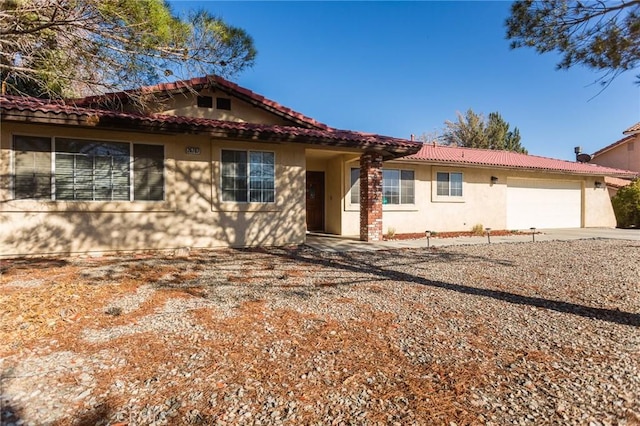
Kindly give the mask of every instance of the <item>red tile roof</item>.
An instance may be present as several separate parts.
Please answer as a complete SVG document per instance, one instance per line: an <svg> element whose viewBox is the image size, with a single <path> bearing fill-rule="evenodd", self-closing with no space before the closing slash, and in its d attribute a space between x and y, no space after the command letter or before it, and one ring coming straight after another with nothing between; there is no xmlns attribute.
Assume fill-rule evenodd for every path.
<svg viewBox="0 0 640 426"><path fill-rule="evenodd" d="M640 122L637 123L624 131L623 134L633 133L638 132L640 132Z"/></svg>
<svg viewBox="0 0 640 426"><path fill-rule="evenodd" d="M219 76L211 75L209 76L201 77L167 83L163 83L151 86L147 86L128 92L120 92L71 100L68 102L80 106L95 106L95 104L105 99L115 98L118 99L126 99L129 92L153 93L166 92L170 93L188 90L199 90L205 87L216 87L239 98L296 123L308 127L323 129L331 129L327 125L293 110L263 96L240 86Z"/></svg>
<svg viewBox="0 0 640 426"><path fill-rule="evenodd" d="M416 161L457 165L482 166L504 168L511 168L575 174L621 176L634 176L638 173L630 171L609 168L593 164L573 162L512 152L506 151L466 148L428 144L424 144L418 153L401 158L400 160Z"/></svg>
<svg viewBox="0 0 640 426"><path fill-rule="evenodd" d="M635 139L635 135L629 135L599 150L592 154L592 158L600 155L616 147L623 145L628 142Z"/></svg>
<svg viewBox="0 0 640 426"><path fill-rule="evenodd" d="M145 115L108 110L84 108L59 102L27 97L9 96L0 96L0 110L3 120L13 120L34 122L37 118L46 119L48 123L55 122L96 127L112 128L118 126L129 128L136 125L147 125L155 129L183 132L187 131L216 134L221 132L224 136L245 139L316 144L364 149L378 149L388 151L394 157L417 152L421 145L420 143L397 138L353 131L334 129L312 129L292 126L270 125L225 121L202 118L157 114Z"/></svg>
<svg viewBox="0 0 640 426"><path fill-rule="evenodd" d="M618 189L626 186L631 184L632 182L631 180L627 180L613 177L605 177L605 182L607 186L612 187Z"/></svg>

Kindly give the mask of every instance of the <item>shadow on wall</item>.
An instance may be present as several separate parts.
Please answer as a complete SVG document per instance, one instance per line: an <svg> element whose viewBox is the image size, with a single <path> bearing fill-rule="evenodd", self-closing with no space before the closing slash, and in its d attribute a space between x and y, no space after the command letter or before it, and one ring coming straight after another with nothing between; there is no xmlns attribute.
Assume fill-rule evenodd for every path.
<svg viewBox="0 0 640 426"><path fill-rule="evenodd" d="M0 214L0 255L13 256L32 254L65 253L119 250L175 249L185 247L211 248L228 246L235 247L298 244L304 240L305 230L305 216L304 191L304 167L286 167L284 175L278 178L277 201L273 207L260 211L226 211L218 199L213 199L210 169L187 163L166 169L176 177L172 180L180 185L180 189L168 188L167 198L175 201L170 209L159 210L157 203L149 202L146 207L142 202L136 202L136 211L122 211L122 204L105 204L105 209L100 209L100 202L69 202L74 211L56 210L37 212L4 212ZM10 181L5 177L4 182Z"/></svg>

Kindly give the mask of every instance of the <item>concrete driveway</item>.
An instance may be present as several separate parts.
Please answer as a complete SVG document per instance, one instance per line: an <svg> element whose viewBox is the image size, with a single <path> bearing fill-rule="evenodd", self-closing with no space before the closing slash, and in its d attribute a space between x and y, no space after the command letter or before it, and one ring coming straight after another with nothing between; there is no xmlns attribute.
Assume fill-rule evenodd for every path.
<svg viewBox="0 0 640 426"><path fill-rule="evenodd" d="M345 251L363 251L384 250L402 248L413 248L430 246L437 247L456 245L485 244L489 243L487 236L476 237L432 238L427 243L427 239L385 241L372 243L362 242L355 236L340 236L325 234L307 234L306 245L320 250L340 252ZM640 242L640 229L594 228L572 228L570 229L545 229L537 230L535 236L535 242L558 240L603 239L628 240ZM490 240L492 244L516 242L533 242L533 235L529 233L516 235L502 236L491 236Z"/></svg>

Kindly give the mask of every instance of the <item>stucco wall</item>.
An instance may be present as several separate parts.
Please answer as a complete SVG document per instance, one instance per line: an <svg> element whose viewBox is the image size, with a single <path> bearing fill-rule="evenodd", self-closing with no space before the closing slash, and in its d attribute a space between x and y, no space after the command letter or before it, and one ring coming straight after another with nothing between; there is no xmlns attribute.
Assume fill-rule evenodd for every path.
<svg viewBox="0 0 640 426"><path fill-rule="evenodd" d="M178 136L137 133L109 132L100 130L24 125L3 122L0 134L0 255L12 255L122 250L193 248L203 247L300 244L305 238L304 184L305 162L304 148L298 145L286 145L254 144L235 141L213 140L206 136L182 135ZM112 202L92 201L88 202L13 200L10 188L11 176L11 141L14 134L87 138L128 142L159 143L165 145L165 200L156 202L128 201ZM218 191L220 179L219 160L222 148L246 150L274 151L276 164L276 202L268 204L222 203ZM186 155L185 146L200 147L200 155Z"/></svg>
<svg viewBox="0 0 640 426"><path fill-rule="evenodd" d="M398 168L415 171L415 205L383 205L383 233L387 233L391 227L397 233L422 233L427 230L442 232L447 231L469 231L477 224L497 230L507 229L507 177L566 180L584 182L581 225L587 227L615 227L615 217L605 187L595 189L595 180L604 181L603 177L585 177L560 174L537 173L506 170L440 166L417 164L398 161L385 163L386 168ZM435 181L437 172L463 172L463 197L459 199L443 199L437 196ZM353 163L344 165L345 175L344 187L345 195L342 217L343 226L342 235L357 235L359 231L359 205L351 205L349 193L349 168L356 167ZM491 175L498 178L497 183L491 183Z"/></svg>
<svg viewBox="0 0 640 426"><path fill-rule="evenodd" d="M583 192L584 200L584 210L583 214L584 220L583 227L616 227L616 221L608 190L604 184L599 188L595 188L595 181L603 182L604 178L586 178Z"/></svg>
<svg viewBox="0 0 640 426"><path fill-rule="evenodd" d="M175 95L173 98L168 99L160 109L163 114L214 119L228 121L257 123L261 124L292 125L291 123L263 109L254 106L237 98L233 97L222 91L204 90L200 92L200 96L211 96L213 99L213 108L203 108L197 106L196 95L191 93ZM231 98L231 110L224 110L216 109L216 97Z"/></svg>
<svg viewBox="0 0 640 426"><path fill-rule="evenodd" d="M591 161L592 163L604 166L609 167L640 172L640 133L635 138L635 139L611 149L595 157Z"/></svg>

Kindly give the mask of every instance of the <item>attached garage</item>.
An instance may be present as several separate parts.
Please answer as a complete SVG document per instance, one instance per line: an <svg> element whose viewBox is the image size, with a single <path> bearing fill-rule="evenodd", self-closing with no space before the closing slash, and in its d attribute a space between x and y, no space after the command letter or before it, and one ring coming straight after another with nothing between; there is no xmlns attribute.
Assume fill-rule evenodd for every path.
<svg viewBox="0 0 640 426"><path fill-rule="evenodd" d="M582 226L582 181L569 181L542 179L507 178L507 229L517 230L535 227L540 229L549 228L578 228Z"/></svg>

